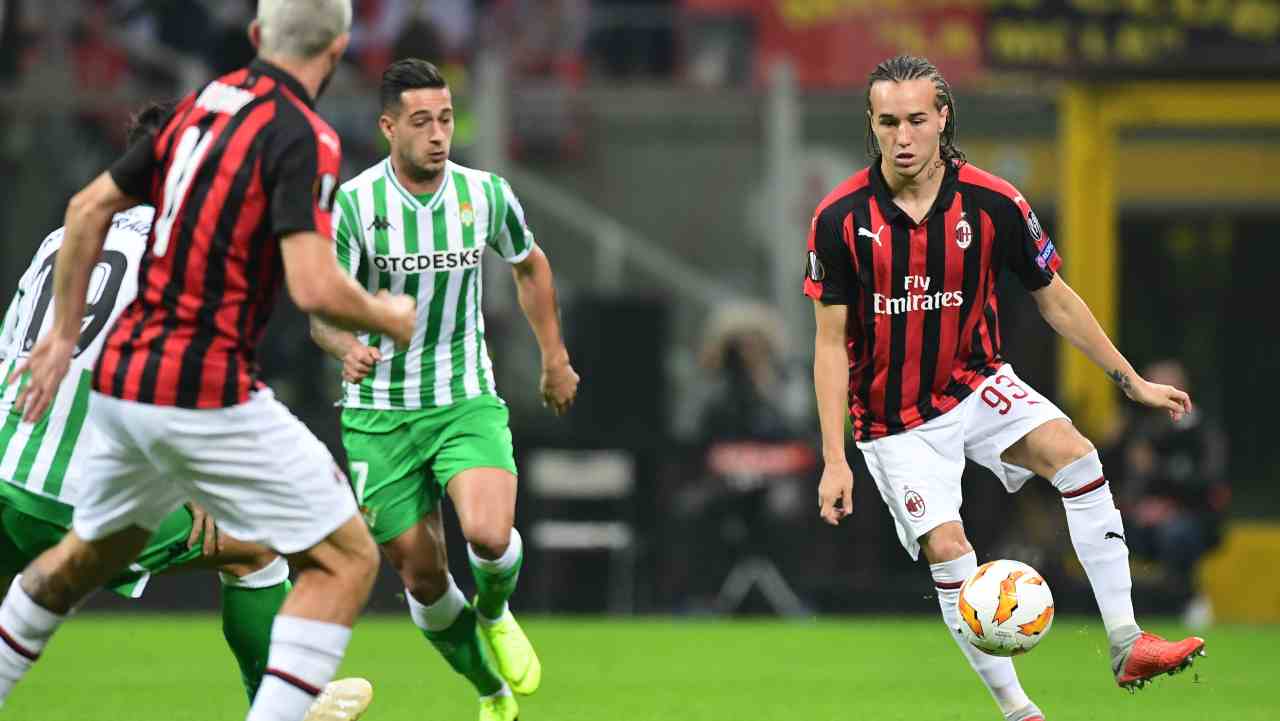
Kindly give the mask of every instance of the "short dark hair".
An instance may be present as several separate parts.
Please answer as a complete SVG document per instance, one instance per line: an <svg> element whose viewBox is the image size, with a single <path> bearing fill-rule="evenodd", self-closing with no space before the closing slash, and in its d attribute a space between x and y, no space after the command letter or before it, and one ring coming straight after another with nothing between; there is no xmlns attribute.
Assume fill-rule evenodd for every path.
<svg viewBox="0 0 1280 721"><path fill-rule="evenodd" d="M147 136L152 135L159 131L174 112L178 102L174 100L166 100L164 101L153 101L139 108L129 119L126 129L126 142L130 147Z"/></svg>
<svg viewBox="0 0 1280 721"><path fill-rule="evenodd" d="M433 63L417 58L406 58L391 63L384 72L381 79L380 96L383 111L399 111L401 95L404 91L423 88L447 88L447 83L440 71Z"/></svg>
<svg viewBox="0 0 1280 721"><path fill-rule="evenodd" d="M940 139L940 155L944 161L965 163L965 154L954 146L957 124L957 113L951 88L938 69L926 58L908 55L900 55L881 62L869 75L866 92L867 117L866 150L869 158L879 159L880 150L874 136L872 125L870 93L872 85L880 81L903 82L923 78L929 79L935 86L935 108L940 111L944 107L948 108L948 119Z"/></svg>

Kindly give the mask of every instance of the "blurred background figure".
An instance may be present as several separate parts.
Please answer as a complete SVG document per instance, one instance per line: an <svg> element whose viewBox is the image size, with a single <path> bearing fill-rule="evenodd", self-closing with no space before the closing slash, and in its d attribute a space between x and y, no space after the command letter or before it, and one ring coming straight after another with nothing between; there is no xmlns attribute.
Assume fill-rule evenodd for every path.
<svg viewBox="0 0 1280 721"><path fill-rule="evenodd" d="M679 526L705 552L687 557L684 593L689 610L711 610L722 613L765 609L787 616L801 616L810 611L784 577L803 557L802 544L778 543L776 539L802 535L808 522L812 493L810 477L817 467L812 428L798 412L808 407L807 379L795 377L786 366L781 320L771 308L755 303L727 303L715 309L705 327L699 360L707 393L699 410L694 431L696 480L683 486L674 496L671 511ZM747 604L751 591L759 591L760 597Z"/></svg>
<svg viewBox="0 0 1280 721"><path fill-rule="evenodd" d="M1165 413L1150 411L1135 417L1121 443L1123 470L1119 487L1122 504L1128 508L1127 542L1134 554L1157 562L1164 573L1163 584L1184 606L1183 622L1195 627L1206 627L1213 619L1211 601L1198 587L1196 572L1199 561L1222 541L1222 527L1231 498L1227 477L1227 440L1218 422L1201 405L1175 423ZM1157 383L1172 384L1196 394L1185 367L1176 360L1160 360L1145 368L1144 375Z"/></svg>

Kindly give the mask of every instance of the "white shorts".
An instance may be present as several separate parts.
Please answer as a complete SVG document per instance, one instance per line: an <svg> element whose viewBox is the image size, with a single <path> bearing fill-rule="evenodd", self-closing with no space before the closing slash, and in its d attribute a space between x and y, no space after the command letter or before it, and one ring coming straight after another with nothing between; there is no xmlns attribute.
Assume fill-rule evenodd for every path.
<svg viewBox="0 0 1280 721"><path fill-rule="evenodd" d="M1051 420L1068 417L1049 400L1018 379L1010 364L1005 364L955 408L919 426L897 434L857 444L887 506L893 515L900 541L913 559L919 558L919 538L945 522L959 521L962 502L961 480L967 458L992 471L1010 493L1016 492L1033 474L1030 470L1004 462L1000 457L1005 450L1039 426Z"/></svg>
<svg viewBox="0 0 1280 721"><path fill-rule="evenodd" d="M73 523L77 535L95 541L133 524L153 531L164 517L189 500L203 506L224 532L241 540L260 543L287 555L316 545L358 512L350 487L325 446L267 390L255 392L249 401L232 407L213 409L188 409L126 401L94 392L84 441L90 443Z"/></svg>

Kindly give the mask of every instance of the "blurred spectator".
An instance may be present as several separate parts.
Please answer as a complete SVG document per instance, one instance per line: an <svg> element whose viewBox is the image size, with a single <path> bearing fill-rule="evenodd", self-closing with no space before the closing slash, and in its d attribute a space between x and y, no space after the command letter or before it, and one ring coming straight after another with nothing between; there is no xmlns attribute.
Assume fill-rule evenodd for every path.
<svg viewBox="0 0 1280 721"><path fill-rule="evenodd" d="M807 606L792 589L780 570L804 568L807 560L789 549L809 549L806 543L777 544L774 539L804 534L818 461L810 430L787 412L787 384L783 356L781 323L773 309L755 304L734 304L719 308L708 323L700 364L713 375L711 395L698 417L702 467L699 481L685 485L676 495L674 514L683 520L681 528L701 553L686 558L693 564L685 568L693 602L725 613L741 609L749 593L757 590L773 611L789 616L807 613Z"/></svg>
<svg viewBox="0 0 1280 721"><path fill-rule="evenodd" d="M1171 590L1186 602L1184 621L1193 626L1207 625L1213 618L1208 599L1198 593L1194 574L1198 560L1220 543L1223 517L1231 496L1226 479L1226 438L1216 422L1198 406L1176 423L1163 411L1148 411L1134 420L1122 444L1124 475L1120 498L1129 507L1126 516L1127 542L1133 553L1160 563ZM1176 361L1166 360L1153 363L1143 374L1153 382L1173 385L1193 393L1184 367Z"/></svg>
<svg viewBox="0 0 1280 721"><path fill-rule="evenodd" d="M595 18L592 42L595 56L605 74L614 78L645 77L670 78L675 65L675 32L676 4L674 0L595 0L593 14Z"/></svg>
<svg viewBox="0 0 1280 721"><path fill-rule="evenodd" d="M497 0L492 8L487 27L486 45L501 48L509 60L509 83L514 93L512 112L513 156L575 157L583 148L582 110L576 97L585 77L585 47L591 16L588 0Z"/></svg>

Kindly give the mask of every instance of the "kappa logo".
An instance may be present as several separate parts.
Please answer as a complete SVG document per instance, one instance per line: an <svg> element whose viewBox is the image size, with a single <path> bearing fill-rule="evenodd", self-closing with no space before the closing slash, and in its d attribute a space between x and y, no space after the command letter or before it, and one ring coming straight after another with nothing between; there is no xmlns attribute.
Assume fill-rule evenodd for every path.
<svg viewBox="0 0 1280 721"><path fill-rule="evenodd" d="M858 237L867 237L872 239L876 245L883 246L880 238L880 234L886 226L882 223L880 227L873 233L867 228L858 227Z"/></svg>
<svg viewBox="0 0 1280 721"><path fill-rule="evenodd" d="M392 228L390 221L385 216L375 215L367 229L377 231L385 231Z"/></svg>
<svg viewBox="0 0 1280 721"><path fill-rule="evenodd" d="M968 248L971 244L973 235L971 226L965 217L966 213L962 212L961 217L955 227L955 238L957 246L963 250Z"/></svg>

